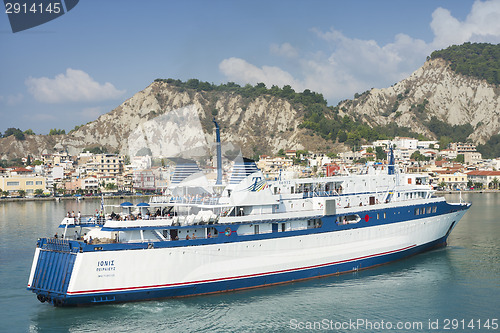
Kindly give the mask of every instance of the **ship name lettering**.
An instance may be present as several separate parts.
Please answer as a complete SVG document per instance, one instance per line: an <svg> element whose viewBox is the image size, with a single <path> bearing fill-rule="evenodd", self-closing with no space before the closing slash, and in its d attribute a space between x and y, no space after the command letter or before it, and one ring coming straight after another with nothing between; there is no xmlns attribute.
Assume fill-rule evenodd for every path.
<svg viewBox="0 0 500 333"><path fill-rule="evenodd" d="M102 267L105 266L114 266L114 260L102 260L97 262L98 266Z"/></svg>

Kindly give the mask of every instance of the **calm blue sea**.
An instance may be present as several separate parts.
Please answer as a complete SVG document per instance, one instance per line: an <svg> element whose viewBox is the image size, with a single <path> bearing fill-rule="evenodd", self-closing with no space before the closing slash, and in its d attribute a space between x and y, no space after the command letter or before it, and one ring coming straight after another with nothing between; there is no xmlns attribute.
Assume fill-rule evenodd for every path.
<svg viewBox="0 0 500 333"><path fill-rule="evenodd" d="M452 233L447 247L413 257L403 261L356 273L246 291L189 298L76 308L56 308L38 302L34 294L25 290L37 237L54 235L59 222L68 210L91 212L99 207L99 201L28 202L0 203L0 331L5 332L276 332L315 331L356 332L478 332L481 324L481 331L500 332L500 225L499 217L500 194L464 194L463 199L474 204ZM447 195L449 201L459 201L458 195Z"/></svg>

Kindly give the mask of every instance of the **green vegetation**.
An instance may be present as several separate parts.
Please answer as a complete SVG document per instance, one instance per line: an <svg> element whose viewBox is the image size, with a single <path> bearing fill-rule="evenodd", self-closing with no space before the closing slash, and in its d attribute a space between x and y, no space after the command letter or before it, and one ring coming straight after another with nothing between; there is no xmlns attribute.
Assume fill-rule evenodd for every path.
<svg viewBox="0 0 500 333"><path fill-rule="evenodd" d="M491 183L489 184L491 188L496 189L498 189L498 186L500 182L498 178L496 177L494 177L492 181L493 182L489 182Z"/></svg>
<svg viewBox="0 0 500 333"><path fill-rule="evenodd" d="M481 145L481 144L477 146L477 150L482 154L483 158L493 158L500 157L500 134L496 134L498 135L494 135L483 145Z"/></svg>
<svg viewBox="0 0 500 333"><path fill-rule="evenodd" d="M70 134L74 132L75 131L76 131L84 125L77 125L71 130L70 130L68 134Z"/></svg>
<svg viewBox="0 0 500 333"><path fill-rule="evenodd" d="M376 153L376 159L379 160L384 160L388 157L385 155L387 155L384 150L381 146L377 146L375 149Z"/></svg>
<svg viewBox="0 0 500 333"><path fill-rule="evenodd" d="M0 167L6 168L15 167L20 167L24 165L21 158L16 158L8 160L6 159L0 159Z"/></svg>
<svg viewBox="0 0 500 333"><path fill-rule="evenodd" d="M269 90L264 83L259 83L254 86L248 84L243 87L233 82L217 85L195 79L191 79L186 82L169 78L170 79L156 79L155 82L164 82L180 88L181 90L192 89L200 92L219 91L240 94L243 98L254 99L266 95L286 99L296 108L303 111L303 123L298 127L311 130L310 135L317 134L327 141L344 143L352 147L356 147L363 143L381 139L390 139L396 136L408 136L423 139L427 139L405 127L401 127L394 123L383 126L371 127L361 121L353 119L347 115L340 117L338 107L327 106L327 102L323 95L307 89L302 92L296 92L288 84L281 88L273 85ZM253 159L257 158L258 151L255 147ZM217 111L212 110L212 115L216 115ZM358 97L366 95L368 91L360 95ZM390 112L396 112L397 106ZM424 109L427 102L424 101Z"/></svg>
<svg viewBox="0 0 500 333"><path fill-rule="evenodd" d="M55 129L55 128L50 130L49 135L61 135L66 134L64 129Z"/></svg>
<svg viewBox="0 0 500 333"><path fill-rule="evenodd" d="M24 134L27 135L36 135L34 131L31 129L27 129L29 130L24 131Z"/></svg>
<svg viewBox="0 0 500 333"><path fill-rule="evenodd" d="M462 164L465 162L464 158L464 154L458 154L456 158L453 160L458 163L462 163Z"/></svg>
<svg viewBox="0 0 500 333"><path fill-rule="evenodd" d="M8 128L5 132L3 136L4 138L8 137L12 135L18 140L23 141L21 140L25 140L25 134L18 128Z"/></svg>
<svg viewBox="0 0 500 333"><path fill-rule="evenodd" d="M464 75L486 80L488 83L498 85L500 82L500 44L494 45L486 43L471 43L469 42L462 45L454 45L442 50L434 51L431 55L431 59L440 58L450 62L450 68L457 73Z"/></svg>
<svg viewBox="0 0 500 333"><path fill-rule="evenodd" d="M111 190L109 191L113 190L117 189L117 188L116 184L112 183L106 183L105 185L105 189L107 190Z"/></svg>
<svg viewBox="0 0 500 333"><path fill-rule="evenodd" d="M101 147L97 146L96 147L84 148L83 151L84 152L88 151L89 152L93 154L104 154L108 153L107 149L105 147Z"/></svg>
<svg viewBox="0 0 500 333"><path fill-rule="evenodd" d="M439 138L440 144L440 149L445 149L450 142L466 142L468 137L474 130L471 124L468 123L463 125L451 125L445 122L438 120L437 117L433 116L430 121L426 122L425 124L431 132L432 132Z"/></svg>
<svg viewBox="0 0 500 333"><path fill-rule="evenodd" d="M417 149L410 157L410 159L414 159L416 161L429 161L430 159L430 158L423 155Z"/></svg>

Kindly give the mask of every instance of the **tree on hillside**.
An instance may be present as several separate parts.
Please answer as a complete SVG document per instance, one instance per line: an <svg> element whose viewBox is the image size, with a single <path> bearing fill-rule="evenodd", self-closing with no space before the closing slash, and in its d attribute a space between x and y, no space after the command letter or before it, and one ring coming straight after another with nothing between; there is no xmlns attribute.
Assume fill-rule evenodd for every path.
<svg viewBox="0 0 500 333"><path fill-rule="evenodd" d="M483 158L495 158L500 157L500 134L496 134L498 135L494 135L483 145L481 145L481 144L477 146L477 150L483 155Z"/></svg>
<svg viewBox="0 0 500 333"><path fill-rule="evenodd" d="M462 163L462 165L465 161L464 160L464 154L458 154L456 158L453 160L458 163Z"/></svg>
<svg viewBox="0 0 500 333"><path fill-rule="evenodd" d="M54 129L56 128L49 130L49 135L59 135L66 134L64 129Z"/></svg>
<svg viewBox="0 0 500 333"><path fill-rule="evenodd" d="M464 75L486 80L488 83L497 85L500 84L500 44L476 43L472 43L468 42L461 45L454 45L442 50L432 52L431 57L433 59L440 58L450 62L450 68L457 73Z"/></svg>
<svg viewBox="0 0 500 333"><path fill-rule="evenodd" d="M384 150L381 146L377 146L375 149L376 155L376 159L379 160L385 160L387 156Z"/></svg>
<svg viewBox="0 0 500 333"><path fill-rule="evenodd" d="M4 136L5 137L7 137L13 135L16 139L21 141L24 140L25 140L25 136L23 132L18 128L9 128L5 131Z"/></svg>

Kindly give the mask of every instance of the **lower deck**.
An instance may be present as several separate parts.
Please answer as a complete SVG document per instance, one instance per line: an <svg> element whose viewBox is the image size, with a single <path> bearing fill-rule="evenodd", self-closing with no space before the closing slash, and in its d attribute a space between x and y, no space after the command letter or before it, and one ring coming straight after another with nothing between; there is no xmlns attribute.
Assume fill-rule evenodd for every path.
<svg viewBox="0 0 500 333"><path fill-rule="evenodd" d="M158 248L196 246L287 237L364 228L402 222L415 220L427 217L435 217L455 211L465 210L469 207L464 204L449 204L443 201L436 201L430 203L398 206L380 205L362 210L353 208L342 210L338 210L336 215L326 216L315 215L308 218L299 218L283 220L262 221L204 224L196 224L184 226L167 225L159 227L128 227L125 222L122 227L109 228L104 224L97 234L102 237L94 237L90 240L85 239L84 231L75 226L65 231L65 240L73 242L73 246L79 247L81 252L96 251L113 251L125 249ZM40 246L45 246L42 239Z"/></svg>
<svg viewBox="0 0 500 333"><path fill-rule="evenodd" d="M46 246L38 248L28 288L44 299L58 305L117 302L156 298L184 296L256 287L358 270L400 259L438 245L443 245L451 230L466 211L457 211L437 217L424 217L395 224L382 224L377 226L287 237L211 244L212 245L162 248L145 248L141 251L118 250L112 251L84 251L72 246L75 242L62 240L46 242Z"/></svg>

